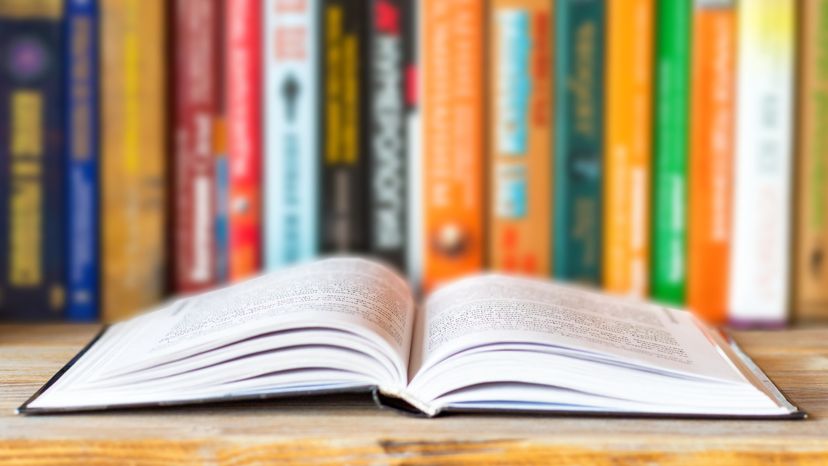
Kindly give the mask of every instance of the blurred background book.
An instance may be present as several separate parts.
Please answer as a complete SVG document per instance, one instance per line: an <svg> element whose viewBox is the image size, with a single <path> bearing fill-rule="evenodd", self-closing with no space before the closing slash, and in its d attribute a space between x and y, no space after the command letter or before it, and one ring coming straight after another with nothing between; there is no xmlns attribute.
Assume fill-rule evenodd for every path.
<svg viewBox="0 0 828 466"><path fill-rule="evenodd" d="M684 307L715 325L779 327L792 322L828 319L828 0L285 0L0 0L0 319L7 321L113 321L129 316L172 296L201 291L326 255L354 254L378 257L408 276L413 288L426 292L446 281L487 270L577 282L613 293Z"/></svg>

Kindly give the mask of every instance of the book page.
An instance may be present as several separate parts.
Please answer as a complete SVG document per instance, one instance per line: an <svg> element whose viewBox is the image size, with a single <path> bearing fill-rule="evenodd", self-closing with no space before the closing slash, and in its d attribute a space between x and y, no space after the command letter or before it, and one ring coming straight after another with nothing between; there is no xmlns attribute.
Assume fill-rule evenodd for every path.
<svg viewBox="0 0 828 466"><path fill-rule="evenodd" d="M332 326L357 331L387 347L404 368L408 359L414 311L413 298L405 281L387 267L362 259L335 258L311 263L270 274L208 293L179 300L160 310L114 326L112 330L123 332L118 356L106 365L109 373L116 373L126 368L141 367L215 347L216 342L237 340L263 333L293 328L306 328Z"/></svg>
<svg viewBox="0 0 828 466"><path fill-rule="evenodd" d="M418 332L423 333L415 347L410 368L412 376L454 353L488 344L522 342L544 344L579 350L652 368L692 375L741 382L742 378L688 312L673 310L652 304L611 297L575 287L559 285L539 280L493 275L466 279L438 290L426 302L423 315L418 323Z"/></svg>

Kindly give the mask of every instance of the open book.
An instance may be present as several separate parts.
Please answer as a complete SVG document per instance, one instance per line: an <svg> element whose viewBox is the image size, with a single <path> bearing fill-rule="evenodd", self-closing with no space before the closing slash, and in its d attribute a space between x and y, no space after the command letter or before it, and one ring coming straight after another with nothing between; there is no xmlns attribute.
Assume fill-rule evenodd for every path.
<svg viewBox="0 0 828 466"><path fill-rule="evenodd" d="M803 417L749 359L686 312L617 298L541 280L493 275L466 278L438 289L419 307L404 279L385 266L365 259L333 258L295 267L200 295L180 299L157 310L109 327L20 409L20 413L44 413L358 391L371 391L378 402L434 416L444 412L509 411L728 417Z"/></svg>

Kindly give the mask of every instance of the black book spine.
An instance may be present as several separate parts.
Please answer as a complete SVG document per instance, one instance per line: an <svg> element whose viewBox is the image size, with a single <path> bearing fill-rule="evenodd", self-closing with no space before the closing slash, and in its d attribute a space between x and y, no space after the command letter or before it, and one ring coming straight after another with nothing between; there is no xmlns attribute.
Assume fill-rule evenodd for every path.
<svg viewBox="0 0 828 466"><path fill-rule="evenodd" d="M63 146L64 134L63 119L65 102L63 97L62 10L59 2L31 0L31 3L11 2L0 5L0 318L12 320L45 320L61 317L65 304L64 237L64 167Z"/></svg>
<svg viewBox="0 0 828 466"><path fill-rule="evenodd" d="M370 247L369 190L369 160L367 149L367 129L364 123L369 105L367 72L368 30L367 0L325 0L321 2L319 28L320 65L319 122L321 136L319 149L320 167L321 253L368 252Z"/></svg>
<svg viewBox="0 0 828 466"><path fill-rule="evenodd" d="M413 10L412 2L408 0L370 0L369 74L370 98L369 118L367 122L369 142L370 166L370 187L371 253L404 271L407 267L406 261L409 244L407 218L407 211L409 191L407 182L408 160L407 124L408 112L406 94L406 71L411 55L410 44L412 40L410 17Z"/></svg>

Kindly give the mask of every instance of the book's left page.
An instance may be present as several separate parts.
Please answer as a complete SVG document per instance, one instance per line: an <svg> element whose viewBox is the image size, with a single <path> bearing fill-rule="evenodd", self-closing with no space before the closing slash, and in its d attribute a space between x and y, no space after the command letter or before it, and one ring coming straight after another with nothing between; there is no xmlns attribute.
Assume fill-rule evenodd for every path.
<svg viewBox="0 0 828 466"><path fill-rule="evenodd" d="M158 0L103 0L101 6L102 61L101 78L102 119L102 201L101 206L102 250L101 299L103 320L117 320L156 303L165 289L166 171L167 162L165 60L166 33L165 2Z"/></svg>
<svg viewBox="0 0 828 466"><path fill-rule="evenodd" d="M81 410L182 403L212 400L311 393L378 386L389 392L401 392L407 381L407 367L415 308L413 298L406 281L388 267L362 259L338 258L310 263L248 280L222 289L174 301L152 312L112 326L72 365L21 411Z"/></svg>

